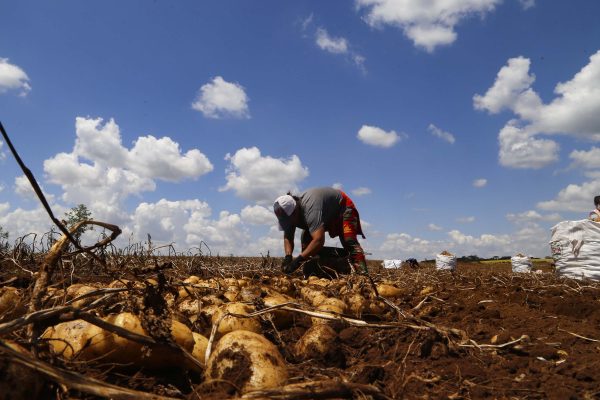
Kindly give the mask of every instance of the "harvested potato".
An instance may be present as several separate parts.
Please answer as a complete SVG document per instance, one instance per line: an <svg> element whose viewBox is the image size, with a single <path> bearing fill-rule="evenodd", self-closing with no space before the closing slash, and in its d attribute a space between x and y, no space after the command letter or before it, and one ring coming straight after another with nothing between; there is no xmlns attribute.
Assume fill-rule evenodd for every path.
<svg viewBox="0 0 600 400"><path fill-rule="evenodd" d="M316 311L321 311L329 313L342 314L346 311L346 304L342 300L334 298L326 298L316 309ZM315 317L311 317L312 325L321 324L327 324L331 322L331 320Z"/></svg>
<svg viewBox="0 0 600 400"><path fill-rule="evenodd" d="M56 325L47 329L41 337L47 339L52 352L67 359L77 358L83 360L88 360L100 358L104 361L122 364L133 364L150 368L163 368L167 366L176 367L181 365L182 356L169 347L160 345L153 347L147 357L142 350L143 345L102 329L83 320L75 320ZM104 319L108 322L137 334L147 336L138 317L130 313L112 314ZM190 329L179 321L173 320L171 326L170 331L173 341L188 352L192 352L195 344L194 338Z"/></svg>
<svg viewBox="0 0 600 400"><path fill-rule="evenodd" d="M206 364L206 358L205 360L206 351L208 343L208 339L204 336L196 332L192 332L193 337L194 341L194 346L192 351L192 355L203 364Z"/></svg>
<svg viewBox="0 0 600 400"><path fill-rule="evenodd" d="M368 307L368 303L364 296L358 293L353 293L346 297L346 302L348 306L348 310L354 315L360 317L367 308Z"/></svg>
<svg viewBox="0 0 600 400"><path fill-rule="evenodd" d="M243 330L238 330L227 334L220 339L207 362L205 377L207 381L214 380L222 380L229 381L243 393L250 391L275 388L283 385L287 378L287 368L284 360L276 346L260 334Z"/></svg>
<svg viewBox="0 0 600 400"><path fill-rule="evenodd" d="M338 350L337 341L337 334L333 328L326 324L316 324L307 330L297 343L295 343L293 349L294 354L299 360L318 359L322 359Z"/></svg>
<svg viewBox="0 0 600 400"><path fill-rule="evenodd" d="M216 332L221 335L238 330L245 330L253 332L261 332L261 326L259 321L255 318L250 318L238 317L231 315L224 315L227 313L246 315L254 311L253 307L243 303L232 303L227 303L219 307L212 316L212 324L220 323Z"/></svg>
<svg viewBox="0 0 600 400"><path fill-rule="evenodd" d="M107 333L100 328L83 320L75 320L58 324L52 327L47 328L41 337L47 339L51 351L55 354L59 355L68 360L72 359L76 357L83 360L89 360L99 356L106 355L112 350L107 340Z"/></svg>
<svg viewBox="0 0 600 400"><path fill-rule="evenodd" d="M285 310L276 310L270 313L273 322L278 329L281 329L287 327L292 323L294 319L294 315L290 312ZM291 302L295 302L296 300L289 296L273 291L271 291L271 294L267 296L263 299L266 307L270 307Z"/></svg>
<svg viewBox="0 0 600 400"><path fill-rule="evenodd" d="M377 289L377 293L378 292L380 296L394 298L402 296L405 292L403 290L392 285L383 283L379 283L381 284L376 285Z"/></svg>
<svg viewBox="0 0 600 400"><path fill-rule="evenodd" d="M21 295L18 289L13 287L2 287L0 290L0 320L5 320L15 318L25 313L26 309L22 301Z"/></svg>

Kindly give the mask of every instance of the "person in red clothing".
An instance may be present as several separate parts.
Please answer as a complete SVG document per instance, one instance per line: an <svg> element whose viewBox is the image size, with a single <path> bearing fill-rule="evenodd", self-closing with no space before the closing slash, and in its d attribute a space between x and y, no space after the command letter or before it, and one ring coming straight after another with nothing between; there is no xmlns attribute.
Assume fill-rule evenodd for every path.
<svg viewBox="0 0 600 400"><path fill-rule="evenodd" d="M289 194L278 197L274 203L274 212L278 218L280 230L284 231L284 245L285 257L282 267L284 272L289 274L299 268L302 263L310 257L316 255L324 247L326 231L333 238L339 236L341 244L348 252L355 270L363 275L368 273L364 252L357 239L358 234L365 238L361 228L359 214L352 200L342 191L328 187L310 189L297 196ZM301 253L293 259L295 228L303 229L301 240L302 246Z"/></svg>

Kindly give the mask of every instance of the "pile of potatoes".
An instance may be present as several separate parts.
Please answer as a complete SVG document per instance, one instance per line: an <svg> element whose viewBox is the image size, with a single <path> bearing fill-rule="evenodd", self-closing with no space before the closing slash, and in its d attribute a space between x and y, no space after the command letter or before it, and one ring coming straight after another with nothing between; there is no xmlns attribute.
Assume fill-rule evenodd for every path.
<svg viewBox="0 0 600 400"><path fill-rule="evenodd" d="M68 360L93 361L151 369L184 368L203 373L205 381L230 381L243 392L280 387L288 379L286 362L278 347L263 335L263 328L270 327L282 330L292 327L302 315L292 310L278 309L256 315L250 315L267 307L282 305L315 312L310 319L310 325L297 342L285 344L293 362L312 359L325 359L338 350L338 332L345 326L341 317L361 318L368 315L383 319L390 310L376 296L371 286L351 278L334 280L311 278L307 280L287 277L265 276L259 279L237 278L219 278L203 279L191 275L180 284L176 293L165 294L165 299L172 312L170 332L172 341L194 357L203 368L183 358L182 354L165 345L143 346L82 320L64 322L48 328L42 335L53 353ZM138 316L124 310L103 315L97 308L96 313L106 322L138 334L148 336ZM47 302L69 301L98 288L94 286L77 284L51 293ZM388 282L380 282L376 288L380 295L390 298L402 296L404 291ZM3 288L0 307L9 308L1 302L6 296L8 304L17 292ZM129 287L142 289L147 285L155 285L156 281L133 282ZM126 281L116 281L107 286L115 288L127 286ZM95 298L74 301L75 306L84 306ZM215 338L208 350L211 331ZM330 317L325 319L317 316L325 314ZM122 300L123 293L114 298Z"/></svg>

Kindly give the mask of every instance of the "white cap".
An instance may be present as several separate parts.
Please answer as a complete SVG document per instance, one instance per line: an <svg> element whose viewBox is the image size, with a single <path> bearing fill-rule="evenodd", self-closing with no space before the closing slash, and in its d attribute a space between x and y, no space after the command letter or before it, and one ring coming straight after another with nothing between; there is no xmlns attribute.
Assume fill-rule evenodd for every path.
<svg viewBox="0 0 600 400"><path fill-rule="evenodd" d="M290 225L290 221L288 217L294 212L296 206L296 202L292 196L288 195L282 195L277 198L274 203L274 211L278 219L279 223L279 229L283 230L287 229Z"/></svg>

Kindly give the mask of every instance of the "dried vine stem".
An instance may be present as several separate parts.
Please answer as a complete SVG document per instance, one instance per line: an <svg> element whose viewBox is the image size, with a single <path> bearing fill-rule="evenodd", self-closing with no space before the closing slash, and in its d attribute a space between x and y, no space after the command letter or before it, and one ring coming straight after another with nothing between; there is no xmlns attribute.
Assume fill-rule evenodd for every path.
<svg viewBox="0 0 600 400"><path fill-rule="evenodd" d="M91 248L99 247L107 244L114 240L122 232L118 226L97 221L85 220L77 223L70 228L70 234L61 236L45 256L43 261L37 274L37 278L34 285L31 302L29 308L29 313L34 312L41 307L42 299L46 293L49 284L57 264L63 252L66 248L69 242L71 234L75 232L83 226L90 225L97 225L112 231L111 235L95 245ZM29 336L34 340L40 335L40 327L35 323L29 327L28 332Z"/></svg>
<svg viewBox="0 0 600 400"><path fill-rule="evenodd" d="M11 360L21 365L34 370L59 383L75 390L97 396L119 400L133 400L137 399L150 400L175 400L175 398L167 397L125 388L110 384L93 378L89 378L74 372L57 368L47 363L28 356L17 351L8 346L4 341L0 340L0 351L9 356Z"/></svg>
<svg viewBox="0 0 600 400"><path fill-rule="evenodd" d="M340 381L341 380L322 380L320 381L312 381L287 385L277 389L254 391L244 394L240 399L255 399L259 398L282 399L318 399L341 398L354 398L356 393L360 393L371 398L384 400L391 399L384 395L378 388L372 385Z"/></svg>

